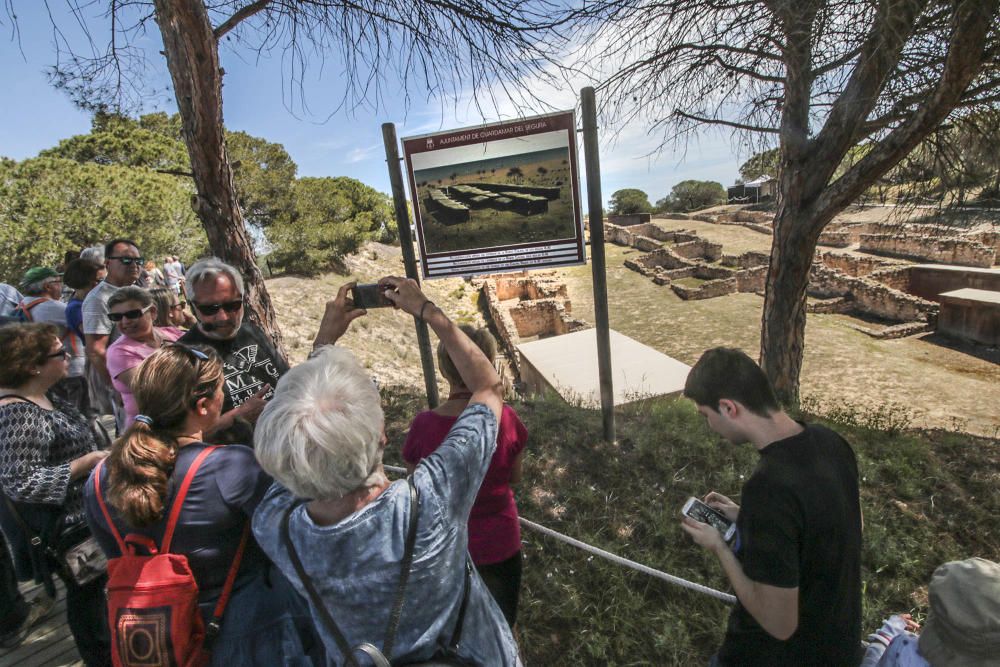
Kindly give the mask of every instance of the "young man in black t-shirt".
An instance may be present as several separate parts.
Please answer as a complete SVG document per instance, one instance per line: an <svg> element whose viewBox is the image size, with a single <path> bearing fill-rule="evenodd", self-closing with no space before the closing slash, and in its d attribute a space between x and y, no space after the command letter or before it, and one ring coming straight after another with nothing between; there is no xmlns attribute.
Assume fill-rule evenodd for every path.
<svg viewBox="0 0 1000 667"><path fill-rule="evenodd" d="M752 443L761 458L742 490L741 506L719 493L709 493L704 500L737 523L737 533L731 549L714 527L685 517L681 527L699 544L717 556L739 600L729 619L724 641L712 663L719 665L857 665L861 658L861 591L860 558L862 519L859 498L857 464L852 448L836 433L823 427L796 422L780 409L769 382L757 364L740 350L718 348L707 351L689 373L683 394L694 401L711 429L735 444Z"/></svg>

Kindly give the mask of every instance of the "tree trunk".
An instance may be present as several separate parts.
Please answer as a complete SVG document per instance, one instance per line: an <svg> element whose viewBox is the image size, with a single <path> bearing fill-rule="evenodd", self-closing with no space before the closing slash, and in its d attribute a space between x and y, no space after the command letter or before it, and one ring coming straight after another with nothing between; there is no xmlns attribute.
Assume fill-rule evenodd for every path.
<svg viewBox="0 0 1000 667"><path fill-rule="evenodd" d="M783 206L775 220L772 246L763 307L761 337L761 366L774 387L779 399L786 405L795 405L798 401L799 378L803 359L806 319L806 294L816 241L805 237L803 233L809 221L798 217L802 214L795 207Z"/></svg>
<svg viewBox="0 0 1000 667"><path fill-rule="evenodd" d="M154 0L156 20L161 32L167 62L172 80L185 143L188 150L197 193L192 204L204 227L213 253L242 272L246 287L245 297L248 314L273 340L280 354L285 354L273 307L261 274L236 196L232 172L225 147L222 108L222 71L219 64L217 43L203 0Z"/></svg>

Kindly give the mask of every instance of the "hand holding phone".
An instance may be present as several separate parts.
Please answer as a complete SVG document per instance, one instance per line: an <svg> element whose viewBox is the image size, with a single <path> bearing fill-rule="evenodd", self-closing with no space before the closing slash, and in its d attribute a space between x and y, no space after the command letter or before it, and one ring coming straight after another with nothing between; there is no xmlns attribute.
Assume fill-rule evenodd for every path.
<svg viewBox="0 0 1000 667"><path fill-rule="evenodd" d="M735 534L736 528L735 522L731 522L719 511L711 507L694 497L690 497L686 502L682 509L682 515L697 521L711 525L717 529L724 541L730 541Z"/></svg>
<svg viewBox="0 0 1000 667"><path fill-rule="evenodd" d="M352 300L355 308L366 309L385 307L390 307L394 305L390 300L386 298L385 293L392 286L376 283L369 284L357 284L351 289L352 293Z"/></svg>

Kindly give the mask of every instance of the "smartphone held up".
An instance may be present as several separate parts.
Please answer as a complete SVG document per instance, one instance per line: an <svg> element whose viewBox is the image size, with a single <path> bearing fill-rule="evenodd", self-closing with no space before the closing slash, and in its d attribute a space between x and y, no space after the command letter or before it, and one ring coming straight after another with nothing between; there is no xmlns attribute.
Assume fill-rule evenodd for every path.
<svg viewBox="0 0 1000 667"><path fill-rule="evenodd" d="M355 308L367 309L393 306L393 303L384 295L387 291L392 290L392 286L385 284L371 283L369 284L357 284L351 290L352 301Z"/></svg>
<svg viewBox="0 0 1000 667"><path fill-rule="evenodd" d="M681 511L682 515L693 519L697 521L711 525L717 529L727 543L732 539L736 531L736 523L730 521L720 512L694 497L690 497L686 502Z"/></svg>

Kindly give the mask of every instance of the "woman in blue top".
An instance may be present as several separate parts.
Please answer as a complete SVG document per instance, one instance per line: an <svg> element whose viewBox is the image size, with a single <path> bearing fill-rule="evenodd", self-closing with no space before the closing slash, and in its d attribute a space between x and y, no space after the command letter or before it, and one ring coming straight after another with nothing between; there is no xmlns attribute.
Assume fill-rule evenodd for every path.
<svg viewBox="0 0 1000 667"><path fill-rule="evenodd" d="M203 432L211 429L221 414L223 372L221 359L212 351L171 344L156 351L137 368L132 387L141 415L115 444L101 472L100 489L119 535L138 533L160 545L176 489L199 453L209 446L202 441ZM170 551L186 555L199 590L198 602L206 624L210 620L251 515L272 481L255 462L252 450L239 444L213 450L198 468L180 512ZM220 634L212 646L212 665L310 665L304 654L313 637L305 606L280 575L268 576L269 563L253 539L247 541L233 590L222 619ZM94 535L109 558L121 556L120 549L97 500L93 475L85 487L85 511Z"/></svg>
<svg viewBox="0 0 1000 667"><path fill-rule="evenodd" d="M348 302L345 288L328 305L312 357L283 376L255 426L255 452L261 464L276 480L254 514L253 528L264 551L308 599L332 664L343 665L354 646L369 642L396 664L427 660L447 652L473 664L491 667L520 665L516 644L503 614L476 572L468 573L468 517L495 449L498 420L503 406L501 381L481 350L421 292L414 281L389 276L381 281L387 299L400 309L427 322L441 340L471 395L470 402L438 449L418 463L411 478L418 497L414 508L408 481L388 482L381 463L386 440L379 393L365 370L348 350L329 345L345 331L350 321L365 313ZM396 634L390 640L387 633L403 571L409 571ZM412 566L403 564L412 524ZM305 579L299 576L293 553L297 554Z"/></svg>

